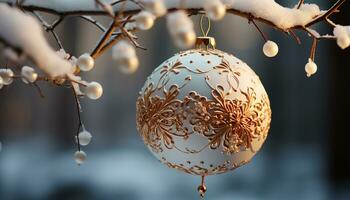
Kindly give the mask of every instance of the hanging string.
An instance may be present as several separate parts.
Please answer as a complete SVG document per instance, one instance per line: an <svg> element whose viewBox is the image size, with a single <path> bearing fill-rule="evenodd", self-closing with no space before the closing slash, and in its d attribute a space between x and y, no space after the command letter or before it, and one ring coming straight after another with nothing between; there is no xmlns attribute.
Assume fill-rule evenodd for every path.
<svg viewBox="0 0 350 200"><path fill-rule="evenodd" d="M204 15L201 15L200 22L200 28L203 36L207 37L211 28L211 22L209 18ZM203 23L205 16L207 20L207 29L208 30L204 31L204 21Z"/></svg>

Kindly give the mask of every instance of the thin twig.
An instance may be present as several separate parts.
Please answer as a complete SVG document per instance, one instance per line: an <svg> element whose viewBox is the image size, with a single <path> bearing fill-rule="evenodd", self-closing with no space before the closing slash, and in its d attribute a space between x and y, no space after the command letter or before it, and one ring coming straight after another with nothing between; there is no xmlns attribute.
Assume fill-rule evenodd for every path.
<svg viewBox="0 0 350 200"><path fill-rule="evenodd" d="M252 22L255 27L259 32L263 38L266 43L268 40L267 36L265 34L259 27L255 22L254 19L249 19L249 23Z"/></svg>
<svg viewBox="0 0 350 200"><path fill-rule="evenodd" d="M310 22L306 25L304 26L308 27L313 25L328 18L331 15L336 12L337 12L337 11L340 7L346 0L338 0L329 10L322 15L316 18L312 21Z"/></svg>
<svg viewBox="0 0 350 200"><path fill-rule="evenodd" d="M64 17L65 16L59 16L59 18L55 21L53 22L51 26L46 29L53 30L63 21Z"/></svg>
<svg viewBox="0 0 350 200"><path fill-rule="evenodd" d="M63 21L64 17L62 16L61 16L51 25L49 25L43 17L38 13L34 11L33 13L38 19L42 24L47 32L50 32L53 36L56 42L60 49L64 49L62 43L59 38L59 37L55 31L53 30Z"/></svg>
<svg viewBox="0 0 350 200"><path fill-rule="evenodd" d="M141 8L139 9L144 9L144 7L142 3L138 1L134 0L118 0L109 4L112 6L117 5L117 4L127 1L131 2L139 6Z"/></svg>
<svg viewBox="0 0 350 200"><path fill-rule="evenodd" d="M71 86L74 97L76 104L78 120L78 126L77 130L76 135L78 150L79 151L81 150L80 145L79 136L80 130L83 125L81 118L81 111L82 113L81 105L79 99L79 98L75 89L72 83L71 82Z"/></svg>
<svg viewBox="0 0 350 200"><path fill-rule="evenodd" d="M57 44L60 49L64 49L62 43L59 38L59 37L56 32L52 30L53 31L49 31L51 32L53 36L56 41Z"/></svg>
<svg viewBox="0 0 350 200"><path fill-rule="evenodd" d="M81 18L93 24L99 29L103 32L107 31L106 30L106 29L103 25L93 18L89 16L81 15L83 16L78 16Z"/></svg>
<svg viewBox="0 0 350 200"><path fill-rule="evenodd" d="M136 48L140 48L141 49L146 50L146 48L138 44L138 43L129 32L129 31L126 30L124 26L125 26L126 22L125 21L122 25L121 23L117 21L116 24L119 28L123 34L125 36L131 41ZM130 18L131 18L131 16L127 17Z"/></svg>
<svg viewBox="0 0 350 200"><path fill-rule="evenodd" d="M293 37L296 41L298 45L299 44L300 45L301 44L301 40L300 39L293 30L290 30L289 32Z"/></svg>
<svg viewBox="0 0 350 200"><path fill-rule="evenodd" d="M310 52L310 58L313 62L315 58L315 54L317 46L317 38L313 37L313 40Z"/></svg>
<svg viewBox="0 0 350 200"><path fill-rule="evenodd" d="M304 4L304 0L299 0L299 2L297 8L298 9L300 9L301 5Z"/></svg>
<svg viewBox="0 0 350 200"><path fill-rule="evenodd" d="M109 10L107 7L108 4L105 3L100 0L95 0L95 3L101 7L110 17L115 18L115 16L114 12Z"/></svg>
<svg viewBox="0 0 350 200"><path fill-rule="evenodd" d="M116 27L116 22L117 21L113 20L108 29L101 38L94 49L90 55L94 58L96 58L96 57L103 46L109 38L110 38Z"/></svg>
<svg viewBox="0 0 350 200"><path fill-rule="evenodd" d="M331 26L333 27L333 28L337 26L338 25L333 22L333 21L328 18L326 18L326 22Z"/></svg>
<svg viewBox="0 0 350 200"><path fill-rule="evenodd" d="M123 34L120 34L113 37L113 38L104 45L95 57L96 57L102 54L109 49L120 40L123 38Z"/></svg>
<svg viewBox="0 0 350 200"><path fill-rule="evenodd" d="M39 85L35 82L31 84L37 89L37 90L41 98L45 98L45 97Z"/></svg>

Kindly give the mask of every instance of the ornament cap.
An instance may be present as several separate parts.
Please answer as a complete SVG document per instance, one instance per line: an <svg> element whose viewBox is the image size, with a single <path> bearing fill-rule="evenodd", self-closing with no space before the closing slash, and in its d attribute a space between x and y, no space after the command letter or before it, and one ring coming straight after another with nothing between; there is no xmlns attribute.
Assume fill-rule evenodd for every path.
<svg viewBox="0 0 350 200"><path fill-rule="evenodd" d="M216 47L216 43L215 38L206 36L201 36L203 37L197 37L196 42L196 47L197 49L201 49L203 47L206 49L213 48L211 49L215 49Z"/></svg>

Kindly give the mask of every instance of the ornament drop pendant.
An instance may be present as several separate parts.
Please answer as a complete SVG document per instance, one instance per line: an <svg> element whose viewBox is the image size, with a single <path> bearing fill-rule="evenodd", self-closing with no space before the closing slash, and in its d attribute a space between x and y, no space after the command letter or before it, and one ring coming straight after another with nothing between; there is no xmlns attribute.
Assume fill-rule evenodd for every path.
<svg viewBox="0 0 350 200"><path fill-rule="evenodd" d="M205 176L201 176L201 185L199 185L197 189L201 198L204 199L206 191L207 191L207 188L205 184Z"/></svg>

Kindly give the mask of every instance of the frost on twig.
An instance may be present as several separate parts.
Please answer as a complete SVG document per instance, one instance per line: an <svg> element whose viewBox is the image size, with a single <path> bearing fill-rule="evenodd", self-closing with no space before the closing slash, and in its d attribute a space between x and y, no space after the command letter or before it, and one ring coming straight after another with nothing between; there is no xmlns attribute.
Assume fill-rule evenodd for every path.
<svg viewBox="0 0 350 200"><path fill-rule="evenodd" d="M41 69L48 74L53 77L65 75L72 72L72 66L67 60L61 59L49 45L45 38L43 34L42 28L35 18L26 14L15 8L12 8L5 4L0 4L0 25L1 29L0 34L0 38L4 41L9 45L20 49L34 61L37 65Z"/></svg>

